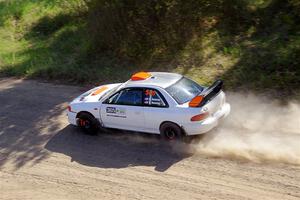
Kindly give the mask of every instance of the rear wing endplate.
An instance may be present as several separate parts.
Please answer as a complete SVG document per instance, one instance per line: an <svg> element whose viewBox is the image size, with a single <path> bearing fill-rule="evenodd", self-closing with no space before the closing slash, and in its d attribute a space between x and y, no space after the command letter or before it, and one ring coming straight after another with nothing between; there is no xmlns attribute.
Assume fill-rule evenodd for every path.
<svg viewBox="0 0 300 200"><path fill-rule="evenodd" d="M203 91L200 95L203 96L203 100L201 102L198 107L201 107L206 104L210 101L216 96L218 95L221 90L223 85L223 81L222 80L218 80L214 82L210 87Z"/></svg>

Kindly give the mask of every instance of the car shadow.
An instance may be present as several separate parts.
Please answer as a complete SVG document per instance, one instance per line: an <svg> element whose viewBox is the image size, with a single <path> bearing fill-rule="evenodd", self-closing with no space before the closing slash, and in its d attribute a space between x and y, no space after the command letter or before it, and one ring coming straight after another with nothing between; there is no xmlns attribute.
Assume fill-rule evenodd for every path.
<svg viewBox="0 0 300 200"><path fill-rule="evenodd" d="M179 151L175 148L181 146L164 141L163 141L157 136L148 134L127 132L118 130L99 131L101 132L96 135L88 135L83 133L77 128L71 125L69 125L60 131L49 140L45 147L48 150L52 152L61 153L71 157L71 162L75 161L81 164L88 166L104 168L123 168L135 166L154 166L156 171L164 172L174 164L190 156L191 155L183 151Z"/></svg>

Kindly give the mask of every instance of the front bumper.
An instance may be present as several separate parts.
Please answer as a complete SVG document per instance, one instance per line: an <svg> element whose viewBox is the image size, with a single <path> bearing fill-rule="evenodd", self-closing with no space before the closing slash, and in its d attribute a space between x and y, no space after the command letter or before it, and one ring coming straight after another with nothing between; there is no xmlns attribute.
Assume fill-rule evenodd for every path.
<svg viewBox="0 0 300 200"><path fill-rule="evenodd" d="M230 104L226 103L225 103L219 111L218 111L208 118L200 122L192 122L183 126L184 132L185 130L186 135L196 135L205 133L209 131L218 125L219 121L223 118L224 118L229 114L231 109Z"/></svg>
<svg viewBox="0 0 300 200"><path fill-rule="evenodd" d="M73 112L67 112L68 120L70 124L77 125L76 121L76 117L77 113Z"/></svg>

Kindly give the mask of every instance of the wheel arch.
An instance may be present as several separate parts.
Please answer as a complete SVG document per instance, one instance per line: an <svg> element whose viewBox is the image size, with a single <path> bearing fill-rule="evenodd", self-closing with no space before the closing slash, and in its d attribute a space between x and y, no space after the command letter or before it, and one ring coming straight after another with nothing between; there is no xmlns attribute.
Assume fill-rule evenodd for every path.
<svg viewBox="0 0 300 200"><path fill-rule="evenodd" d="M85 114L91 116L94 120L97 126L100 127L101 125L101 124L97 118L91 113L87 111L82 111L78 112L75 119L76 119L76 122L78 126L78 122L80 115Z"/></svg>
<svg viewBox="0 0 300 200"><path fill-rule="evenodd" d="M87 114L95 118L95 116L91 113L87 111L81 111L77 113L76 118L80 118L78 117L83 114Z"/></svg>
<svg viewBox="0 0 300 200"><path fill-rule="evenodd" d="M183 127L177 123L172 121L164 121L160 124L159 129L160 132L161 130L161 126L166 123L170 123L174 124L180 128L182 132L182 134L186 136L186 133Z"/></svg>

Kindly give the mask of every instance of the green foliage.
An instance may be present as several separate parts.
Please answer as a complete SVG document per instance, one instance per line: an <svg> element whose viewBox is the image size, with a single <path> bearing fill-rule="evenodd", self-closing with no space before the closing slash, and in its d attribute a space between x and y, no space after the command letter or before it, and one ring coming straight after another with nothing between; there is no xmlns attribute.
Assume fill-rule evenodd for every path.
<svg viewBox="0 0 300 200"><path fill-rule="evenodd" d="M204 30L206 25L205 18L212 16L222 18L226 16L226 20L230 23L243 20L245 15L244 8L241 2L244 1L233 0L225 2L218 0L194 0L190 1L178 0L160 0L156 1L120 0L116 1L104 0L94 0L88 4L89 8L89 22L88 26L93 38L93 49L98 52L108 51L118 56L125 58L133 58L133 60L156 59L166 59L171 58L181 50L185 48L188 42L194 37L201 37ZM229 26L233 31L237 30L237 24L233 24Z"/></svg>
<svg viewBox="0 0 300 200"><path fill-rule="evenodd" d="M300 75L300 0L294 0L281 1L277 0L189 0L161 0L149 1L127 0L4 0L0 2L0 72L13 75L24 75L32 77L41 77L49 79L60 79L65 81L81 83L94 82L123 81L127 79L131 73L140 70L147 70L170 71L182 73L204 84L209 84L217 78L223 78L228 89L274 90L282 94L292 95L299 91Z"/></svg>

